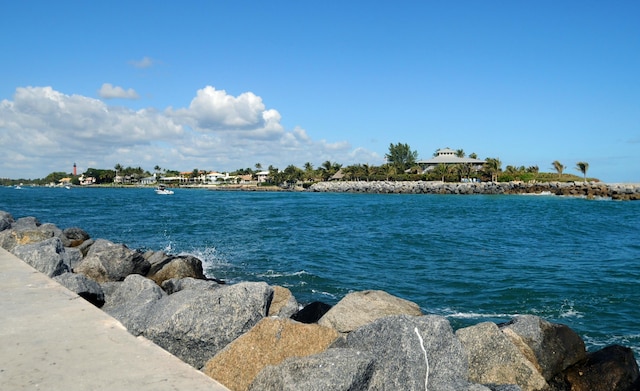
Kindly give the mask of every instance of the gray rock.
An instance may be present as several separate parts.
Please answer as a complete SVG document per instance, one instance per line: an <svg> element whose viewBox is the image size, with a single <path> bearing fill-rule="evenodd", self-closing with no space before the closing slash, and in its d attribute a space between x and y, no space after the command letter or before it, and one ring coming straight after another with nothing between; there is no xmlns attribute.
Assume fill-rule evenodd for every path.
<svg viewBox="0 0 640 391"><path fill-rule="evenodd" d="M156 309L160 300L166 297L166 293L151 280L136 274L132 274L125 278L124 281L116 285L102 284L105 293L105 303L102 309L118 320L134 335L140 335L146 330L151 320L155 315Z"/></svg>
<svg viewBox="0 0 640 391"><path fill-rule="evenodd" d="M40 242L16 246L12 251L13 254L47 276L52 277L68 272L69 270L66 264L64 255L65 249L59 238L51 238Z"/></svg>
<svg viewBox="0 0 640 391"><path fill-rule="evenodd" d="M155 281L159 286L165 281L174 278L180 279L181 278L190 277L198 279L207 279L204 274L201 260L191 255L182 255L180 256L169 256L164 258L162 262L151 264L147 277Z"/></svg>
<svg viewBox="0 0 640 391"><path fill-rule="evenodd" d="M393 296L386 292L378 290L369 290L357 292L349 293L326 313L318 322L319 325L335 328L338 331L344 333L350 332L358 328L379 318L391 315L399 315L403 314L417 316L421 316L422 312L417 304L404 299Z"/></svg>
<svg viewBox="0 0 640 391"><path fill-rule="evenodd" d="M200 369L211 358L229 343L252 328L256 323L266 316L267 310L273 294L273 289L265 283L247 282L226 286L211 290L200 290L186 289L167 296L153 306L153 315L142 335L196 368Z"/></svg>
<svg viewBox="0 0 640 391"><path fill-rule="evenodd" d="M334 348L312 356L291 358L287 359L278 365L265 367L257 376L248 389L254 391L323 391L327 390L342 391L365 391L370 389L370 383L375 369L375 357L372 353L364 352L353 349L346 349Z"/></svg>
<svg viewBox="0 0 640 391"><path fill-rule="evenodd" d="M34 217L31 216L27 217L23 217L18 219L13 222L11 228L17 231L27 230L31 230L36 228L41 224L39 220Z"/></svg>
<svg viewBox="0 0 640 391"><path fill-rule="evenodd" d="M11 228L11 226L14 221L13 216L9 213L4 211L0 211L0 231L3 231L7 229Z"/></svg>
<svg viewBox="0 0 640 391"><path fill-rule="evenodd" d="M79 273L84 274L100 283L108 281L120 281L125 279L129 274L135 274L146 275L150 267L149 262L143 258L142 254L132 250L121 244L116 244L106 240L98 239L91 246L86 256L77 266L74 270Z"/></svg>
<svg viewBox="0 0 640 391"><path fill-rule="evenodd" d="M100 285L82 274L69 273L65 273L53 278L56 281L86 300L98 307L103 307L105 300L103 291Z"/></svg>
<svg viewBox="0 0 640 391"><path fill-rule="evenodd" d="M484 386L491 390L492 391L522 391L522 389L517 385L511 384L505 385L485 384Z"/></svg>
<svg viewBox="0 0 640 391"><path fill-rule="evenodd" d="M46 223L37 227L36 231L42 232L43 237L49 236L50 237L56 237L60 239L65 247L71 247L71 242L64 234L62 230L55 225L50 223Z"/></svg>
<svg viewBox="0 0 640 391"><path fill-rule="evenodd" d="M83 255L80 249L76 247L65 247L65 262L69 268L72 272L76 266L82 261Z"/></svg>
<svg viewBox="0 0 640 391"><path fill-rule="evenodd" d="M502 329L509 329L522 338L523 341L531 348L540 367L542 374L546 380L549 380L555 375L561 372L568 367L586 358L586 349L583 341L575 332L565 325L551 323L536 316L530 315L523 315L515 318L511 321L505 324L499 325Z"/></svg>
<svg viewBox="0 0 640 391"><path fill-rule="evenodd" d="M618 345L611 345L599 350L588 354L587 358L570 367L556 377L550 382L555 390L588 391L596 390L619 391L629 391L638 390L640 373L632 349Z"/></svg>
<svg viewBox="0 0 640 391"><path fill-rule="evenodd" d="M467 380L467 358L462 345L455 336L451 327L446 318L434 315L420 316L397 315L379 319L350 333L342 344L348 348L369 352L376 357L376 369L371 381L371 389L380 390L423 390L428 376L428 389L434 390L451 391L478 389L487 389L481 386L470 384ZM420 338L422 338L425 351L423 351Z"/></svg>
<svg viewBox="0 0 640 391"><path fill-rule="evenodd" d="M80 245L87 240L91 238L88 233L82 229L77 227L71 227L63 230L64 236L69 239L70 243L67 247L76 247Z"/></svg>
<svg viewBox="0 0 640 391"><path fill-rule="evenodd" d="M508 337L501 332L495 323L486 322L457 330L455 334L462 343L468 354L469 366L469 381L486 384L517 384L525 391L534 391L548 388L548 384L537 368L518 348Z"/></svg>
<svg viewBox="0 0 640 391"><path fill-rule="evenodd" d="M87 255L90 248L95 242L93 239L89 239L87 240L86 240L79 245L74 248L76 248L81 251L81 252L83 255L83 257Z"/></svg>
<svg viewBox="0 0 640 391"><path fill-rule="evenodd" d="M216 289L222 286L216 282L211 280L207 280L197 279L189 277L186 277L181 279L174 278L164 281L161 286L164 291L168 294L171 294L187 289L203 290L210 289Z"/></svg>
<svg viewBox="0 0 640 391"><path fill-rule="evenodd" d="M20 224L14 223L10 229L0 231L0 246L9 251L12 251L16 246L36 243L55 237L57 237L64 243L62 232L55 226L51 224L42 225L33 218L19 218Z"/></svg>

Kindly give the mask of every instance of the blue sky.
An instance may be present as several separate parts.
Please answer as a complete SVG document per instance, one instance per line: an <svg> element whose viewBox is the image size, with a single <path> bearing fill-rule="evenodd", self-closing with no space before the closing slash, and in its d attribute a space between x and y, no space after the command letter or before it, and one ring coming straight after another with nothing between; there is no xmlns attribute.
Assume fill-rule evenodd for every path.
<svg viewBox="0 0 640 391"><path fill-rule="evenodd" d="M447 147L501 160L504 166L538 166L541 171L553 171L551 163L558 159L574 174L577 161L589 162L589 175L607 182L640 182L640 1L399 1L393 2L345 1L126 1L93 2L89 1L5 1L0 7L0 141L4 151L0 163L0 177L42 178L52 171L70 171L74 161L81 172L87 168L113 168L116 164L190 171L195 168L222 171L255 166L320 165L324 162L382 164L391 143L406 143L425 160L437 149Z"/></svg>

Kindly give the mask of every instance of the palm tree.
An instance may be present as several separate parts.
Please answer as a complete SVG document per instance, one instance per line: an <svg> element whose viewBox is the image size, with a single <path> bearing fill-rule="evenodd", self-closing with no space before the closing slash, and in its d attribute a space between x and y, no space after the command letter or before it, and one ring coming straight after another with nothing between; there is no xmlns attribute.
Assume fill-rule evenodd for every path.
<svg viewBox="0 0 640 391"><path fill-rule="evenodd" d="M464 158L466 154L465 153L463 149L460 149L456 150L456 151L455 155L460 158Z"/></svg>
<svg viewBox="0 0 640 391"><path fill-rule="evenodd" d="M566 167L561 163L557 160L551 163L553 167L559 175L559 178L561 178L563 172Z"/></svg>
<svg viewBox="0 0 640 391"><path fill-rule="evenodd" d="M262 169L262 167L261 162L260 164L259 162L255 164L255 167L257 171L261 171Z"/></svg>
<svg viewBox="0 0 640 391"><path fill-rule="evenodd" d="M455 165L455 169L459 176L460 181L462 182L463 178L465 178L469 179L472 169L472 167L470 163L462 163Z"/></svg>
<svg viewBox="0 0 640 391"><path fill-rule="evenodd" d="M433 170L435 174L440 176L442 182L445 182L446 177L450 174L452 169L451 166L443 163L439 163Z"/></svg>
<svg viewBox="0 0 640 391"><path fill-rule="evenodd" d="M583 174L584 182L586 182L586 176L589 165L587 162L579 162L576 164L576 168Z"/></svg>
<svg viewBox="0 0 640 391"><path fill-rule="evenodd" d="M502 163L498 158L487 158L485 159L486 163L484 166L484 171L491 176L491 180L492 182L496 182L497 181L498 173L500 172Z"/></svg>

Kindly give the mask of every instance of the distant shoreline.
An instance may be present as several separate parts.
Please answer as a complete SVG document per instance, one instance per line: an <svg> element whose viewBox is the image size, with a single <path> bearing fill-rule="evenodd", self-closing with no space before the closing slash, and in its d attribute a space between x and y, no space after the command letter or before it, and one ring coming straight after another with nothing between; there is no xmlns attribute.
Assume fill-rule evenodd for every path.
<svg viewBox="0 0 640 391"><path fill-rule="evenodd" d="M329 182L317 182L306 188L299 186L291 188L284 188L277 186L259 186L251 184L208 185L204 184L175 186L171 188L197 189L217 191L287 192L324 192L347 193L398 194L455 194L462 195L483 194L487 195L510 194L543 194L580 197L589 199L606 198L617 200L640 200L640 183L567 182L535 182L531 183L517 182L451 182L429 181L331 181ZM102 184L101 185L75 186L79 188L119 188L128 189L153 188L157 185L124 185Z"/></svg>

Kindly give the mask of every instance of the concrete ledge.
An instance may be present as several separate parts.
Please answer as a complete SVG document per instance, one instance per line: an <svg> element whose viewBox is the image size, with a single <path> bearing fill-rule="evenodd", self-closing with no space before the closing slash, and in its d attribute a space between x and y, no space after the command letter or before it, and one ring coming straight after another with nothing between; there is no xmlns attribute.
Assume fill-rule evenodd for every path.
<svg viewBox="0 0 640 391"><path fill-rule="evenodd" d="M98 390L184 390L197 391L201 390L228 391L225 387L143 337L134 337L116 320L5 250L0 248L0 360L0 388L8 390L56 390L75 391Z"/></svg>

